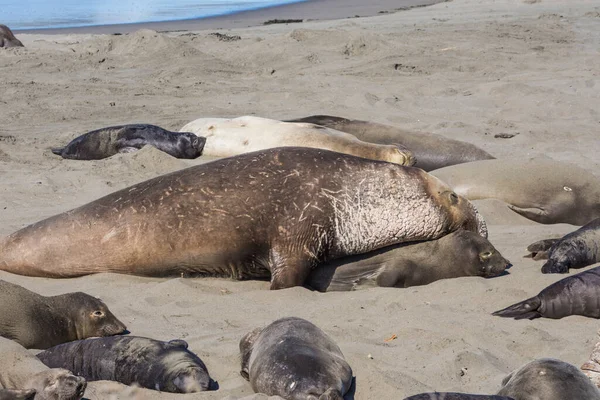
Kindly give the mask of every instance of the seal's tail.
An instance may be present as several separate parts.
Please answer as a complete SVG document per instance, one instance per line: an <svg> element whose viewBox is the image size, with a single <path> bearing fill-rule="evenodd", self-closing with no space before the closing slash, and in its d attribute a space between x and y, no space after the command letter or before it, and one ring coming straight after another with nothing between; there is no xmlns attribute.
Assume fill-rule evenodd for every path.
<svg viewBox="0 0 600 400"><path fill-rule="evenodd" d="M62 148L51 148L52 153L54 153L54 154L62 156L62 155L64 148L64 147Z"/></svg>
<svg viewBox="0 0 600 400"><path fill-rule="evenodd" d="M524 319L532 319L542 317L538 310L541 304L540 298L536 296L510 306L504 309L492 313L492 315L496 316L509 318L513 318L517 320Z"/></svg>
<svg viewBox="0 0 600 400"><path fill-rule="evenodd" d="M330 388L319 397L319 400L343 400L343 396L342 394L338 389Z"/></svg>

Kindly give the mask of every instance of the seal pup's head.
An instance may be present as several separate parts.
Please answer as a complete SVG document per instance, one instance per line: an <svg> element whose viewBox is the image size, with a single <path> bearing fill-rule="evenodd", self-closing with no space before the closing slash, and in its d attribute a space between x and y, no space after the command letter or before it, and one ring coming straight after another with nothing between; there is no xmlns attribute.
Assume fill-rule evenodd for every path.
<svg viewBox="0 0 600 400"><path fill-rule="evenodd" d="M202 360L193 353L188 350L188 342L178 339L167 342L164 351L161 356L161 362L164 368L167 382L167 389L172 392L179 393L193 393L210 390L211 380L205 365Z"/></svg>
<svg viewBox="0 0 600 400"><path fill-rule="evenodd" d="M78 400L83 397L87 384L86 380L82 377L76 376L69 371L64 369L54 368L39 373L32 376L25 385L29 388L35 389L37 393L35 397L36 400Z"/></svg>
<svg viewBox="0 0 600 400"><path fill-rule="evenodd" d="M189 132L182 132L178 133L178 137L177 146L180 151L182 156L181 158L194 159L198 157L202 154L206 142L206 138Z"/></svg>

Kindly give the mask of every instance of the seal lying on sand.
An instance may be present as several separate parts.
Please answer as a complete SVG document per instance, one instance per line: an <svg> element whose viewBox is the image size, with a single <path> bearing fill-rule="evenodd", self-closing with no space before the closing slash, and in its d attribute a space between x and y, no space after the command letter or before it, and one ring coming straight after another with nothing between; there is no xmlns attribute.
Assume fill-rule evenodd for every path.
<svg viewBox="0 0 600 400"><path fill-rule="evenodd" d="M113 380L128 385L135 383L142 387L161 391L179 393L190 393L208 390L211 381L206 367L200 358L188 350L188 344L182 340L175 340L164 342L146 338L129 336L119 336L81 340L56 346L36 355L47 367L67 369L89 381L104 380Z"/></svg>
<svg viewBox="0 0 600 400"><path fill-rule="evenodd" d="M600 216L600 180L589 172L571 164L562 163L545 157L525 160L487 160L452 166L433 171L430 173L451 186L457 193L471 200L490 198L496 198L509 204L510 209L529 219L543 224L564 223L583 225Z"/></svg>
<svg viewBox="0 0 600 400"><path fill-rule="evenodd" d="M324 262L349 255L361 254L398 243L434 239L461 228L486 234L485 223L471 203L453 193L445 184L420 169L366 159L319 149L287 147L262 151L214 161L164 175L116 192L88 204L21 229L0 242L0 269L24 275L51 277L68 277L103 272L111 272L150 276L189 275L227 276L242 279L271 277L271 289L302 285L311 269Z"/></svg>
<svg viewBox="0 0 600 400"><path fill-rule="evenodd" d="M171 132L157 126L144 124L136 124L108 127L92 131L75 138L63 148L53 148L52 152L67 159L88 160L103 159L119 153L131 152L136 151L147 145L150 145L176 158L189 159L194 159L201 156L206 139L189 132Z"/></svg>
<svg viewBox="0 0 600 400"><path fill-rule="evenodd" d="M572 315L580 315L595 318L600 318L600 267L597 267L562 279L550 285L541 291L538 295L493 313L492 315L520 319L532 319L542 317L557 319Z"/></svg>
<svg viewBox="0 0 600 400"><path fill-rule="evenodd" d="M438 392L434 393L425 393L412 396L406 398L403 400L515 400L512 398L503 396L487 395L479 395L459 393L447 392Z"/></svg>
<svg viewBox="0 0 600 400"><path fill-rule="evenodd" d="M472 144L447 138L443 136L427 133L409 131L392 126L371 122L324 115L315 115L308 117L285 121L300 123L311 123L351 134L363 141L372 143L401 145L407 148L413 153L416 160L415 166L428 171L451 165L486 159L495 159L492 155Z"/></svg>
<svg viewBox="0 0 600 400"><path fill-rule="evenodd" d="M338 259L320 266L311 272L306 281L306 286L321 291L342 291L374 286L406 288L412 286L423 285L442 279L470 276L494 277L499 275L512 265L503 257L488 240L474 232L459 230L434 240L411 244L404 243L364 254Z"/></svg>
<svg viewBox="0 0 600 400"><path fill-rule="evenodd" d="M600 392L578 368L568 363L556 359L544 358L530 362L507 376L503 381L498 395L511 397L517 400L562 400L571 399L600 400Z"/></svg>
<svg viewBox="0 0 600 400"><path fill-rule="evenodd" d="M0 370L0 387L7 389L19 389L28 390L32 389L36 392L35 400L79 400L83 395L87 385L84 378L76 376L64 369L50 369L22 346L11 340L0 337L0 359L2 363Z"/></svg>
<svg viewBox="0 0 600 400"><path fill-rule="evenodd" d="M71 293L55 296L45 297L14 284L0 280L0 336L12 339L26 348L43 349L70 341L91 337L115 335L124 332L126 328L110 311L102 301L92 296L81 292Z"/></svg>
<svg viewBox="0 0 600 400"><path fill-rule="evenodd" d="M245 116L233 119L211 118L203 118L197 119L185 125L180 131L185 132L192 132L207 139L203 154L208 156L225 157L260 150L284 146L296 146L325 149L370 159L390 162L409 166L414 164L414 158L412 152L401 146L391 145L382 145L364 142L359 140L353 135L312 124L303 124L287 123L276 120L250 116Z"/></svg>
<svg viewBox="0 0 600 400"><path fill-rule="evenodd" d="M566 273L572 268L582 268L600 262L600 218L597 218L577 230L566 235L560 239L548 239L534 243L528 247L528 251L545 254L549 260L542 267L542 273Z"/></svg>
<svg viewBox="0 0 600 400"><path fill-rule="evenodd" d="M8 26L0 24L0 48L4 47L8 48L9 47L24 47L21 41L16 38Z"/></svg>
<svg viewBox="0 0 600 400"><path fill-rule="evenodd" d="M277 320L266 327L257 329L246 334L240 342L241 362L241 375L250 382L254 392L270 395L278 395L288 400L318 399L323 400L342 400L352 383L352 371L336 343L319 328L310 322L300 318L289 317Z"/></svg>

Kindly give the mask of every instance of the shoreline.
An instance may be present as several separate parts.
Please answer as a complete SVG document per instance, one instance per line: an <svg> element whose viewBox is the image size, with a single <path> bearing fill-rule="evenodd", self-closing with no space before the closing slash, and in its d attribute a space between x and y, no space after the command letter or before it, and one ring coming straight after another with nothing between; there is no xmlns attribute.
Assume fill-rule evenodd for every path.
<svg viewBox="0 0 600 400"><path fill-rule="evenodd" d="M308 0L299 2L208 17L168 21L116 24L76 27L29 29L13 29L14 34L38 34L43 35L70 34L103 34L130 33L140 29L150 29L163 32L188 31L211 29L227 29L244 28L263 25L266 21L278 19L283 20L291 19L310 20L333 20L360 17L368 17L383 14L387 14L419 7L424 7L453 0L378 0L365 4L359 0Z"/></svg>

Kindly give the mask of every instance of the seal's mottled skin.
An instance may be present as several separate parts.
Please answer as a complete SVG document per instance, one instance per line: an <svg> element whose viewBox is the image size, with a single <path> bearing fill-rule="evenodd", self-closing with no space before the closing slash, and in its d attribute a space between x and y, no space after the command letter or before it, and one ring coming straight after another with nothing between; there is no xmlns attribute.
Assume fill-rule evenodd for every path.
<svg viewBox="0 0 600 400"><path fill-rule="evenodd" d="M512 265L501 255L488 240L475 232L459 230L437 239L411 244L407 243L393 246L360 255L341 258L325 264L312 271L305 284L309 287L321 291L345 291L375 286L403 288L428 284L437 280L467 276L496 277Z"/></svg>
<svg viewBox="0 0 600 400"><path fill-rule="evenodd" d="M171 132L157 126L144 124L135 124L109 127L91 131L74 139L64 147L52 149L52 152L67 159L90 160L103 159L119 153L131 152L136 151L147 145L152 146L176 158L189 159L194 159L201 156L206 139L192 133L186 132Z"/></svg>
<svg viewBox="0 0 600 400"><path fill-rule="evenodd" d="M352 369L345 360L341 351L334 341L315 325L303 319L290 317L277 320L266 327L257 329L245 335L240 342L241 361L241 375L249 380L255 392L270 395L278 395L288 400L342 400L352 385Z"/></svg>
<svg viewBox="0 0 600 400"><path fill-rule="evenodd" d="M527 218L542 224L567 223L577 225L583 225L600 216L600 180L590 172L571 164L564 163L545 157L540 157L523 160L486 160L451 166L430 172L449 185L458 194L472 200L494 198L508 203L510 209Z"/></svg>
<svg viewBox="0 0 600 400"><path fill-rule="evenodd" d="M448 392L437 392L433 393L425 393L412 396L406 398L403 400L515 400L512 398L503 396L487 395L480 395L460 393Z"/></svg>
<svg viewBox="0 0 600 400"><path fill-rule="evenodd" d="M595 400L600 400L600 392L578 368L568 363L556 359L542 358L531 362L510 374L503 380L501 390L496 394L515 398L519 400L564 400L568 399Z"/></svg>
<svg viewBox="0 0 600 400"><path fill-rule="evenodd" d="M142 387L161 391L179 393L190 393L208 390L211 380L205 365L200 358L187 349L187 343L182 340L164 342L146 338L129 336L120 336L82 340L59 345L38 354L37 357L47 366L53 368L65 368L89 381L106 380L116 381L127 385L136 384Z"/></svg>
<svg viewBox="0 0 600 400"><path fill-rule="evenodd" d="M208 276L230 276L238 279L271 278L271 289L278 289L302 285L311 270L321 263L348 255L361 254L398 243L434 239L461 228L486 234L485 224L471 203L453 193L445 184L420 169L366 159L319 149L286 147L261 151L215 161L167 174L116 192L88 204L21 229L0 242L0 269L24 275L51 277L70 277L102 272L112 272L151 276L183 275Z"/></svg>
<svg viewBox="0 0 600 400"><path fill-rule="evenodd" d="M24 47L21 41L16 38L10 29L7 25L0 24L0 48L5 47L5 48L12 47Z"/></svg>
<svg viewBox="0 0 600 400"><path fill-rule="evenodd" d="M493 313L496 316L520 319L532 319L541 317L557 319L572 315L580 315L595 318L600 318L600 266L560 280L543 289L538 295Z"/></svg>
<svg viewBox="0 0 600 400"><path fill-rule="evenodd" d="M119 334L126 330L125 325L118 320L101 300L81 292L45 297L14 284L0 280L0 336L12 339L26 348L44 349L66 342L84 338Z"/></svg>
<svg viewBox="0 0 600 400"><path fill-rule="evenodd" d="M276 120L251 116L244 116L232 119L216 118L199 118L185 125L180 131L185 132L192 132L207 139L204 154L209 156L226 157L270 148L296 146L324 149L371 159L390 162L402 165L411 166L415 163L413 153L405 147L400 145L386 145L364 142L352 135L347 133L308 123L288 123Z"/></svg>
<svg viewBox="0 0 600 400"><path fill-rule="evenodd" d="M307 117L286 121L300 123L311 123L351 134L363 141L373 143L402 145L413 153L416 161L415 166L428 171L451 165L494 158L492 155L472 144L447 138L439 135L412 131L377 123L325 115L315 115Z"/></svg>

